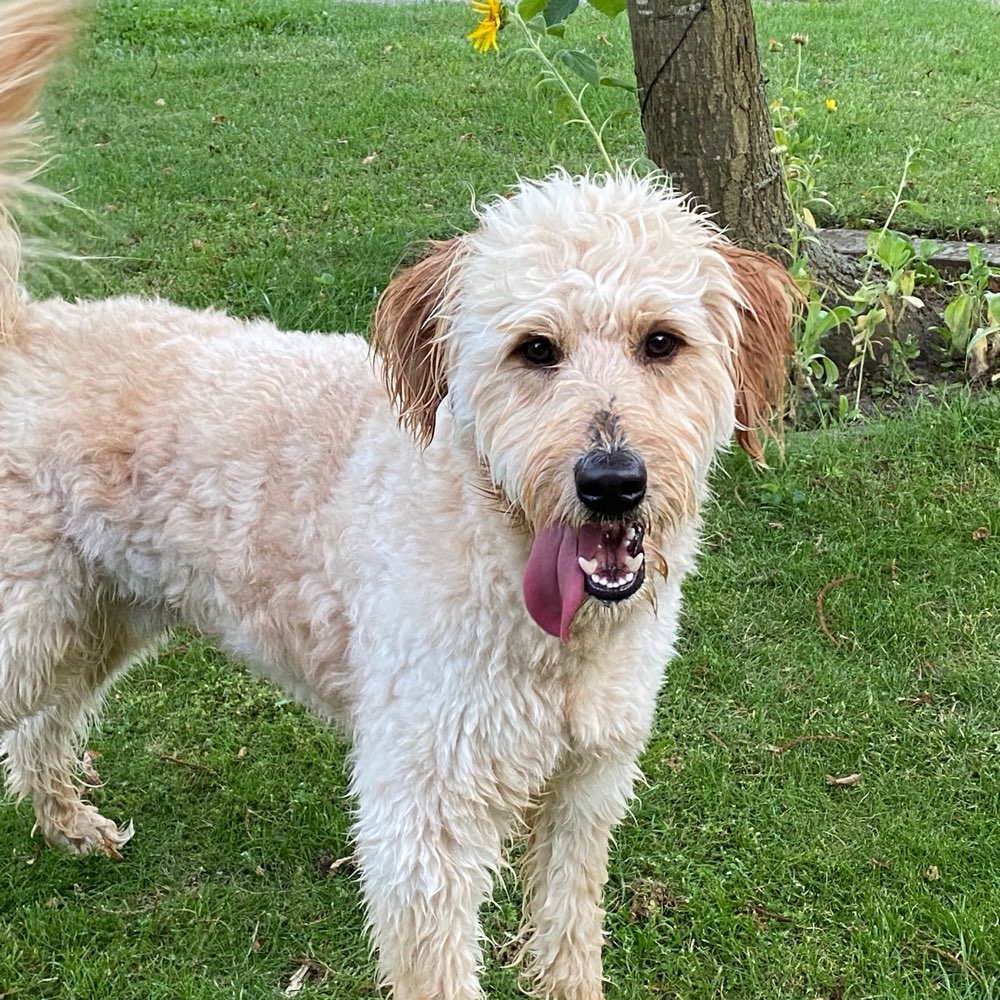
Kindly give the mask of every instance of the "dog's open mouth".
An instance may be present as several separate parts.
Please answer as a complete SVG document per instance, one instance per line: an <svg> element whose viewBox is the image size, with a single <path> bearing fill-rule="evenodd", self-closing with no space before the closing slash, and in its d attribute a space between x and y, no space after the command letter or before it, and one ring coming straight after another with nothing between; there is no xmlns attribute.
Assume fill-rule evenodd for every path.
<svg viewBox="0 0 1000 1000"><path fill-rule="evenodd" d="M537 623L547 632L567 642L571 622L587 594L603 602L620 602L638 592L644 580L643 525L637 522L593 521L575 529L560 523L542 530L536 537L529 556L524 578L524 595L527 609Z"/></svg>

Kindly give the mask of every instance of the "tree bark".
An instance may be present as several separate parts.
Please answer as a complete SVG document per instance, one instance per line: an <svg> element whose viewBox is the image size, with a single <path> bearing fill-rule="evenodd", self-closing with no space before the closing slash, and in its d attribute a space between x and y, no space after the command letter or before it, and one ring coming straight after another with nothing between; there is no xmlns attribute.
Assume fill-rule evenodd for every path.
<svg viewBox="0 0 1000 1000"><path fill-rule="evenodd" d="M717 221L737 243L771 253L786 242L791 213L778 159L772 151L774 141L761 70L750 0L627 0L643 130L650 159L672 175L675 186L691 193L714 213Z"/></svg>

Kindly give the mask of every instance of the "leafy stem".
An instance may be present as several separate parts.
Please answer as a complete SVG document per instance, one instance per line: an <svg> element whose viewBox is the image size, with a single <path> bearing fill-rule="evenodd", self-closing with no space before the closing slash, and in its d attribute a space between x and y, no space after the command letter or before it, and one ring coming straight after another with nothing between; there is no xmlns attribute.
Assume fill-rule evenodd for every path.
<svg viewBox="0 0 1000 1000"><path fill-rule="evenodd" d="M517 11L512 9L507 16L521 29L528 50L539 61L543 68L543 81L554 84L565 96L570 103L575 116L570 123L583 125L591 135L609 172L615 172L616 166L603 141L603 128L598 128L591 119L583 105L581 98L590 85L586 81L578 92L573 89L556 64L545 51L540 42L541 37L547 34L548 28L541 14L527 21Z"/></svg>

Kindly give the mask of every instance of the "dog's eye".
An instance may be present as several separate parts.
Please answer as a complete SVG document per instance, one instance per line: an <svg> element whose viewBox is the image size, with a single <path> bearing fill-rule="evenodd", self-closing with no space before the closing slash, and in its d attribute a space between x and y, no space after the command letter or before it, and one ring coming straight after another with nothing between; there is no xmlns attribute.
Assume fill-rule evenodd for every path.
<svg viewBox="0 0 1000 1000"><path fill-rule="evenodd" d="M643 345L642 351L646 360L655 361L665 360L673 355L681 345L681 339L666 331L657 330L648 335Z"/></svg>
<svg viewBox="0 0 1000 1000"><path fill-rule="evenodd" d="M518 352L527 363L536 367L552 367L560 361L560 353L552 341L544 337L536 337L525 341L518 347Z"/></svg>

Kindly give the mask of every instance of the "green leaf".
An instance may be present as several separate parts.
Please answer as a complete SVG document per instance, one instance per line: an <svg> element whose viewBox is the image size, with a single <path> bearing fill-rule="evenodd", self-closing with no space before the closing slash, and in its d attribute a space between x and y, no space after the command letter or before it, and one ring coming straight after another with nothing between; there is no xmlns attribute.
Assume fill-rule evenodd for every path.
<svg viewBox="0 0 1000 1000"><path fill-rule="evenodd" d="M622 108L614 111L604 120L603 125L606 126L610 124L614 124L626 120L631 119L637 112L637 108Z"/></svg>
<svg viewBox="0 0 1000 1000"><path fill-rule="evenodd" d="M824 370L825 381L829 385L835 385L839 377L839 371L836 364L825 354L822 358L822 363Z"/></svg>
<svg viewBox="0 0 1000 1000"><path fill-rule="evenodd" d="M616 77L608 76L602 76L599 81L602 86L617 88L626 90L634 94L636 90L636 82L634 79L630 80L624 80Z"/></svg>
<svg viewBox="0 0 1000 1000"><path fill-rule="evenodd" d="M521 0L517 7L518 14L526 23L539 14L543 12L550 0Z"/></svg>
<svg viewBox="0 0 1000 1000"><path fill-rule="evenodd" d="M967 248L971 269L982 269L985 264L985 260L981 251L975 244L969 244Z"/></svg>
<svg viewBox="0 0 1000 1000"><path fill-rule="evenodd" d="M991 325L996 326L1000 326L1000 293L991 292L987 292L984 297L989 319Z"/></svg>
<svg viewBox="0 0 1000 1000"><path fill-rule="evenodd" d="M967 356L971 356L981 343L994 336L1000 333L1000 327L983 327L978 329L974 335L970 340L966 350Z"/></svg>
<svg viewBox="0 0 1000 1000"><path fill-rule="evenodd" d="M547 24L542 14L538 14L530 19L524 21L525 27L532 32L539 35L545 35L547 31Z"/></svg>
<svg viewBox="0 0 1000 1000"><path fill-rule="evenodd" d="M589 0L589 5L608 17L613 18L621 14L626 8L626 0Z"/></svg>
<svg viewBox="0 0 1000 1000"><path fill-rule="evenodd" d="M890 272L896 271L902 268L916 255L909 238L902 234L889 230L884 232L880 231L868 234L868 252L873 256Z"/></svg>
<svg viewBox="0 0 1000 1000"><path fill-rule="evenodd" d="M564 37L565 33L565 23L557 23L559 24L554 24L548 27L546 32L548 35L560 38Z"/></svg>
<svg viewBox="0 0 1000 1000"><path fill-rule="evenodd" d="M972 329L972 315L973 305L971 296L962 294L957 297L946 305L943 312L943 319L946 327L950 334L953 347L958 351L964 351L969 339Z"/></svg>
<svg viewBox="0 0 1000 1000"><path fill-rule="evenodd" d="M600 85L600 72L596 62L589 54L580 50L563 49L556 53L555 59L565 65L569 70L589 84L596 86Z"/></svg>
<svg viewBox="0 0 1000 1000"><path fill-rule="evenodd" d="M942 244L934 240L926 239L921 239L918 246L917 255L922 261L926 261L935 256L943 248Z"/></svg>
<svg viewBox="0 0 1000 1000"><path fill-rule="evenodd" d="M576 117L577 109L571 98L564 93L560 93L554 100L553 105L554 110L557 116L561 121L566 122L571 120Z"/></svg>
<svg viewBox="0 0 1000 1000"><path fill-rule="evenodd" d="M810 329L810 333L817 340L839 326L850 314L850 310L842 311L840 307L832 310L826 310L819 301L814 300L809 303L806 321Z"/></svg>
<svg viewBox="0 0 1000 1000"><path fill-rule="evenodd" d="M550 0L544 8L543 13L545 21L548 26L559 23L564 20L577 9L580 0Z"/></svg>

